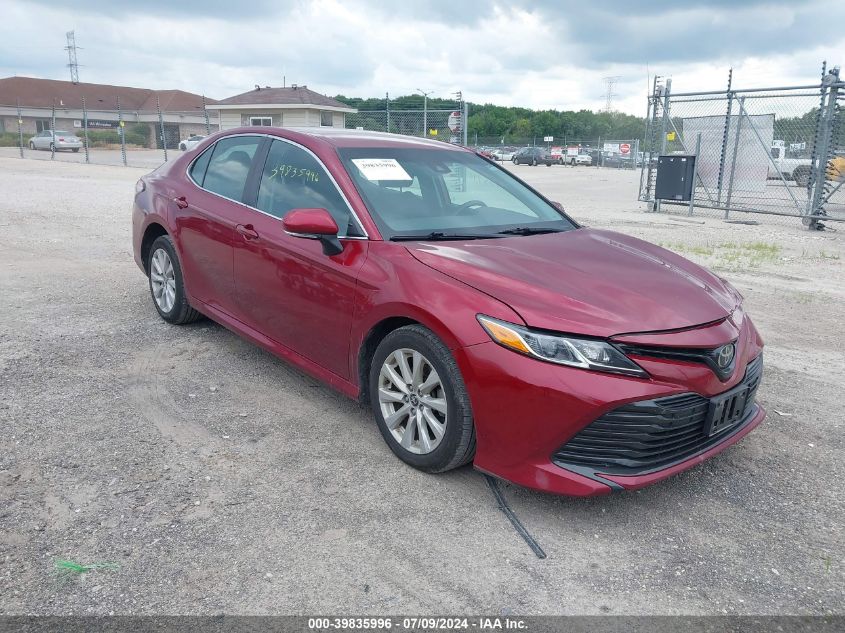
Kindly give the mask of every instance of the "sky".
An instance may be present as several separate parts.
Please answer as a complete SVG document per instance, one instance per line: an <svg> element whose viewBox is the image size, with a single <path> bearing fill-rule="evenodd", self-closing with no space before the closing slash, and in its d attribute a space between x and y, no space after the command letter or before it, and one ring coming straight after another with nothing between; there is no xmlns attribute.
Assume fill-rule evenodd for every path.
<svg viewBox="0 0 845 633"><path fill-rule="evenodd" d="M5 0L0 26L0 77L16 75L69 80L65 33L74 29L77 43L80 81L162 89L178 88L220 99L247 91L256 86L298 83L324 94L369 97L427 92L446 99L459 90L469 102L524 106L537 109L602 109L606 98L605 77L617 77L612 107L617 110L643 116L650 79L655 74L673 79L673 92L724 89L729 67L734 68L734 88L818 83L822 60L837 66L845 61L845 6L841 0L590 0L573 2L558 0L186 0Z"/></svg>

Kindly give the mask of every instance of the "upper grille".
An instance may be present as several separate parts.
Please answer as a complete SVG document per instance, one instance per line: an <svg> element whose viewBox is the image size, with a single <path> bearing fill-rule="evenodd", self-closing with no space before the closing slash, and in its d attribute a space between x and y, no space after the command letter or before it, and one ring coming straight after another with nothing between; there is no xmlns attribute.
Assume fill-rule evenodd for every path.
<svg viewBox="0 0 845 633"><path fill-rule="evenodd" d="M691 456L721 441L723 433L708 435L708 411L712 401L692 392L667 397L630 403L617 408L601 416L574 436L553 455L552 460L563 465L570 464L594 467L604 472L629 474L657 469ZM748 364L744 379L740 384L749 388L739 424L725 428L736 428L747 419L754 406L754 397L762 375L762 354Z"/></svg>

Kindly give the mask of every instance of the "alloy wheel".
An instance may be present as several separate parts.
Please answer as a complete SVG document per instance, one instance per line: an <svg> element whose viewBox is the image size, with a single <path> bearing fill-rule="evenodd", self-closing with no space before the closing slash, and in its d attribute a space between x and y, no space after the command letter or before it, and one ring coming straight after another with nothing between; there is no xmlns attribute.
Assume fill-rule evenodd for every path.
<svg viewBox="0 0 845 633"><path fill-rule="evenodd" d="M412 349L402 348L395 351L386 358L381 368L378 383L378 396L381 413L388 430L397 443L411 453L423 455L435 450L445 435L447 420L447 402L441 378L429 360L419 352Z"/></svg>
<svg viewBox="0 0 845 633"><path fill-rule="evenodd" d="M159 248L153 254L150 261L150 281L154 299L160 310L165 313L171 312L175 303L176 293L176 288L175 273L173 264L166 250Z"/></svg>

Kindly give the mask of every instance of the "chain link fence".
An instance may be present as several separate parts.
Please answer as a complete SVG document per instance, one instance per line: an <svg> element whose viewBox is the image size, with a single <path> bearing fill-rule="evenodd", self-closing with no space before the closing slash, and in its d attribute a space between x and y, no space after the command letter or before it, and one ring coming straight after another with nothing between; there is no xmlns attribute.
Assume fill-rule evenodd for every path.
<svg viewBox="0 0 845 633"><path fill-rule="evenodd" d="M457 102L454 107L449 109L395 110L391 109L364 111L346 114L346 128L396 133L410 136L430 138L458 144L465 144L466 139L464 125L466 106Z"/></svg>
<svg viewBox="0 0 845 633"><path fill-rule="evenodd" d="M207 135L218 130L217 113L205 109L204 104L191 109L166 109L156 97L155 109L143 110L122 109L119 97L101 98L82 98L80 103L71 105L59 101L51 108L0 104L0 157L5 155L47 160L146 167L156 167L187 147L186 143L193 137Z"/></svg>
<svg viewBox="0 0 845 633"><path fill-rule="evenodd" d="M654 211L704 214L742 222L758 213L799 219L810 228L821 228L823 220L845 220L845 138L845 84L840 79L838 67L828 72L824 66L819 85L740 90L727 91L671 94L671 79L663 86L656 80L650 100L639 200L650 202ZM656 200L655 191L658 174L658 155L692 155L696 157L691 201Z"/></svg>

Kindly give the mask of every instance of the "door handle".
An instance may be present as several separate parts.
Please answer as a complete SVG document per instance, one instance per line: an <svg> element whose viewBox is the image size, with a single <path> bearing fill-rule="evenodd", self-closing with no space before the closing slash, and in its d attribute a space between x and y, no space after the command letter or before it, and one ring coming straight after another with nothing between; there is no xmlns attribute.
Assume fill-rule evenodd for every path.
<svg viewBox="0 0 845 633"><path fill-rule="evenodd" d="M174 198L175 205L180 209L184 209L188 207L188 203L185 196L181 196Z"/></svg>
<svg viewBox="0 0 845 633"><path fill-rule="evenodd" d="M236 227L236 231L247 240L253 240L259 237L258 233L254 229L253 225L249 224L244 225L239 223Z"/></svg>

